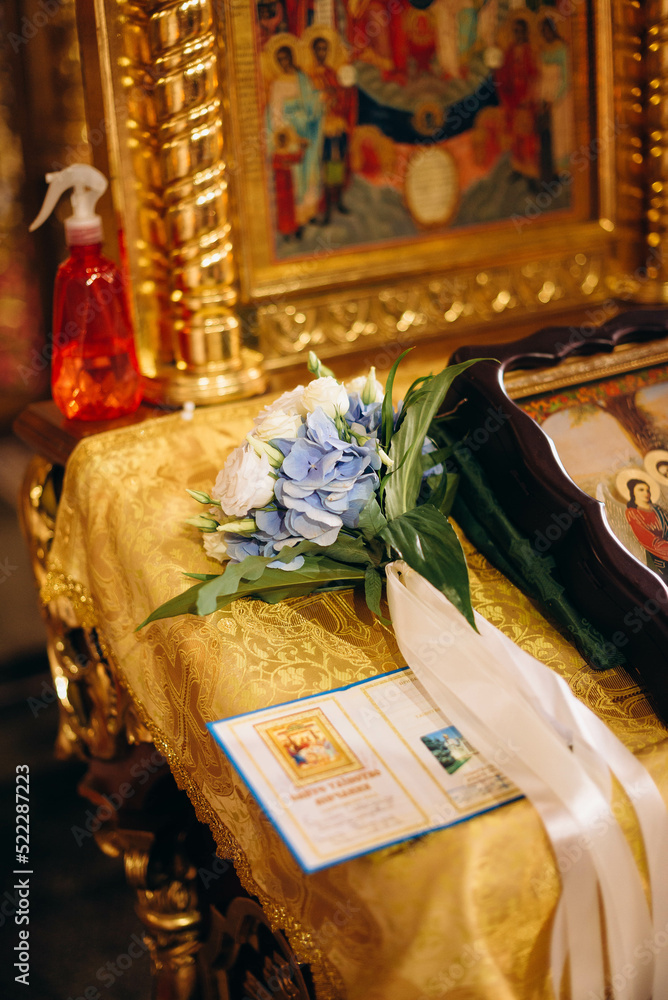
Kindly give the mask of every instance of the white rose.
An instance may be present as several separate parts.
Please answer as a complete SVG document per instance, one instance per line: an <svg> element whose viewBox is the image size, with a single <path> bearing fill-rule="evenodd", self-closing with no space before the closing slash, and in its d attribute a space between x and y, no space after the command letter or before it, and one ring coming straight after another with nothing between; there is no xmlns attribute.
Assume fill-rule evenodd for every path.
<svg viewBox="0 0 668 1000"><path fill-rule="evenodd" d="M385 391L382 385L375 377L375 368L372 367L367 376L360 376L355 378L346 384L347 391L352 393L357 391L365 404L382 402L384 397Z"/></svg>
<svg viewBox="0 0 668 1000"><path fill-rule="evenodd" d="M203 534L203 544L206 554L210 557L222 562L229 558L227 551L224 534L218 530L213 532L207 532Z"/></svg>
<svg viewBox="0 0 668 1000"><path fill-rule="evenodd" d="M303 423L302 414L287 412L277 411L272 413L268 413L264 416L256 418L252 436L262 441L268 442L274 439L295 439Z"/></svg>
<svg viewBox="0 0 668 1000"><path fill-rule="evenodd" d="M259 455L247 444L235 449L228 458L223 468L218 474L215 485L211 492L211 497L220 501L222 510L226 515L239 517L247 514L250 509L263 507L273 498L275 479L270 475L271 467L266 454Z"/></svg>
<svg viewBox="0 0 668 1000"><path fill-rule="evenodd" d="M292 390L285 392L273 403L266 406L254 420L255 427L259 424L269 415L277 413L292 413L304 416L305 412L302 401L305 390L304 386L299 385Z"/></svg>
<svg viewBox="0 0 668 1000"><path fill-rule="evenodd" d="M302 401L306 410L309 414L319 407L333 420L338 413L342 416L348 412L349 404L347 392L344 386L331 376L326 376L314 380L306 387Z"/></svg>

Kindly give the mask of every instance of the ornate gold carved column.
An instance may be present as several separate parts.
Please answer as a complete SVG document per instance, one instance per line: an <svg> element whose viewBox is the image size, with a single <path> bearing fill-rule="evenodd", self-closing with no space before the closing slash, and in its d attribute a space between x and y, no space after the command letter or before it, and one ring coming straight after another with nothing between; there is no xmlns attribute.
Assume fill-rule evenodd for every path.
<svg viewBox="0 0 668 1000"><path fill-rule="evenodd" d="M90 118L93 106L102 103L108 128L109 167L114 184L115 203L132 284L140 361L151 397L171 402L204 401L255 394L265 388L261 356L243 346L238 311L238 273L232 237L232 212L228 195L225 88L220 86L222 28L217 24L211 0L164 0L145 3L96 0L94 4L79 1L78 14Z"/></svg>
<svg viewBox="0 0 668 1000"><path fill-rule="evenodd" d="M643 258L642 221L645 196L645 121L643 98L645 82L644 47L644 12L641 4L635 0L615 0L611 7L610 44L604 47L609 57L609 65L605 58L597 68L596 92L601 102L603 114L608 109L608 122L600 132L598 153L605 165L600 174L599 215L604 225L606 218L613 219L618 233L618 265L624 283L630 279L634 292L641 274L638 270ZM603 34L607 28L599 23L599 31Z"/></svg>
<svg viewBox="0 0 668 1000"><path fill-rule="evenodd" d="M648 280L644 298L656 301L668 301L668 262L666 248L668 235L668 0L651 0L646 7L646 44L645 63L647 84L646 103L647 169L646 181L647 199L645 207L647 257L648 261Z"/></svg>

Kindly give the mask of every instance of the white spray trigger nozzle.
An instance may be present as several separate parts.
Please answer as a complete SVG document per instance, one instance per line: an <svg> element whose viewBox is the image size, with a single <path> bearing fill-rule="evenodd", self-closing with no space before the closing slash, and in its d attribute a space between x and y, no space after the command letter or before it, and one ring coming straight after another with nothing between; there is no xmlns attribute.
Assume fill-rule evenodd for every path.
<svg viewBox="0 0 668 1000"><path fill-rule="evenodd" d="M70 188L74 189L71 199L73 214L65 220L65 233L68 246L94 244L102 241L102 220L95 212L96 203L108 186L107 178L97 169L87 164L73 164L63 170L46 174L45 178L49 186L40 212L29 228L31 232L43 224L55 207L62 194Z"/></svg>

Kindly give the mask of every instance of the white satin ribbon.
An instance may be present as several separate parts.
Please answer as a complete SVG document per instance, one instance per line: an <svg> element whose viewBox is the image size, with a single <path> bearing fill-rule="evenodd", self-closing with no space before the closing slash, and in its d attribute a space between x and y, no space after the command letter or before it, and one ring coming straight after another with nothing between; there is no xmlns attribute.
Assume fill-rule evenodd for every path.
<svg viewBox="0 0 668 1000"><path fill-rule="evenodd" d="M388 598L395 633L402 654L435 703L492 764L496 765L517 785L537 809L552 845L563 885L554 921L551 950L551 969L555 995L559 997L562 977L569 958L571 1000L604 1000L606 994L604 949L600 913L604 923L610 986L612 1000L661 1000L668 995L668 881L661 869L668 859L668 812L650 775L603 723L573 695L564 680L520 648L476 613L477 635L446 597L401 561L387 566ZM635 861L611 806L612 772L633 803L643 837L651 891L651 917Z"/></svg>

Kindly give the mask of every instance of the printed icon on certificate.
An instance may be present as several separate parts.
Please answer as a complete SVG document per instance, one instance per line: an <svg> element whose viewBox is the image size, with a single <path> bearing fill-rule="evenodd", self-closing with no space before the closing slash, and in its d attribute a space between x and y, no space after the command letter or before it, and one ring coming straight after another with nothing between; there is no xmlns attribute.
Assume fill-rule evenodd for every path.
<svg viewBox="0 0 668 1000"><path fill-rule="evenodd" d="M453 773L470 760L477 752L461 734L455 726L449 726L421 737L422 742L449 774Z"/></svg>
<svg viewBox="0 0 668 1000"><path fill-rule="evenodd" d="M320 708L289 715L254 725L256 729L295 784L302 785L330 778L360 769L363 765Z"/></svg>

